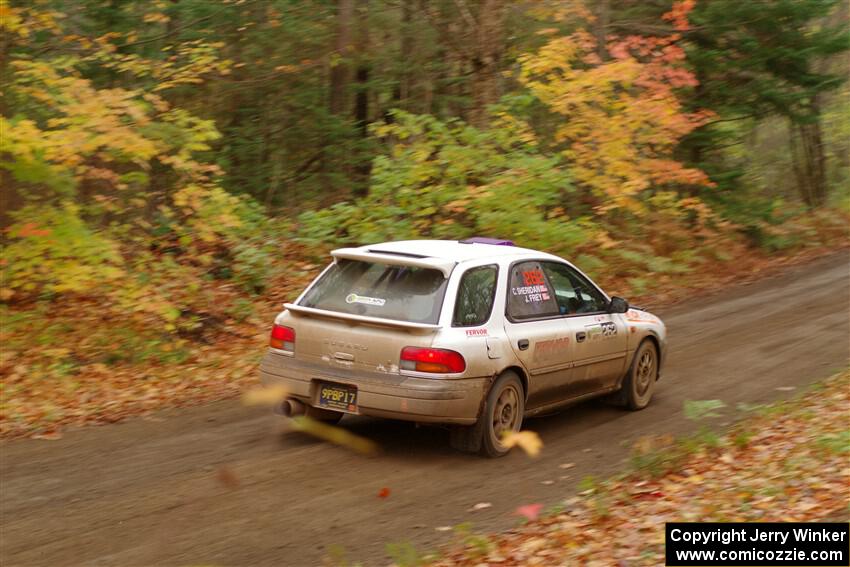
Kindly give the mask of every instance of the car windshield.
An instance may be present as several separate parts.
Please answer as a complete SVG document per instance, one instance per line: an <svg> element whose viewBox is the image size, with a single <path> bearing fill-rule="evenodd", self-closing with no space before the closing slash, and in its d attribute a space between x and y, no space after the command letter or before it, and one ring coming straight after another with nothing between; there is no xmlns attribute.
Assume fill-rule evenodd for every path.
<svg viewBox="0 0 850 567"><path fill-rule="evenodd" d="M443 301L447 280L440 271L426 268L375 263L341 259L329 267L298 304L302 306L344 313L419 323L437 324Z"/></svg>

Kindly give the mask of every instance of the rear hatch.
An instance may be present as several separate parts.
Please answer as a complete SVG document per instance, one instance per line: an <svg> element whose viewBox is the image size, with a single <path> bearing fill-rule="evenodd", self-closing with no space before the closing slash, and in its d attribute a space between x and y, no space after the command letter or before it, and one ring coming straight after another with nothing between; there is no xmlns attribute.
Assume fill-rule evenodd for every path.
<svg viewBox="0 0 850 567"><path fill-rule="evenodd" d="M410 265L396 259L390 264L370 259L337 258L336 262L328 268L295 305L287 305L288 314L285 324L296 330L295 357L304 361L326 363L334 367L372 372L397 373L401 349L407 346L428 347L432 343L446 291L447 273L436 267L429 267L421 261L415 261L417 265Z"/></svg>

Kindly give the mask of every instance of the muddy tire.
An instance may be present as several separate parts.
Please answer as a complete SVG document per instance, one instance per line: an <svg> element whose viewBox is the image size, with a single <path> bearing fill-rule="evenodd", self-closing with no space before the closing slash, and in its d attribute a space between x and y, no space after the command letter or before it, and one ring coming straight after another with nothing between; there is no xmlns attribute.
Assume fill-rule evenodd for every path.
<svg viewBox="0 0 850 567"><path fill-rule="evenodd" d="M305 416L320 422L331 425L337 424L342 418L344 414L340 412L318 408L307 405L305 409Z"/></svg>
<svg viewBox="0 0 850 567"><path fill-rule="evenodd" d="M649 405L657 382L659 365L659 356L657 348L652 340L646 339L638 346L630 367L622 383L621 389L614 396L618 404L635 411L643 409Z"/></svg>
<svg viewBox="0 0 850 567"><path fill-rule="evenodd" d="M455 449L471 453L480 453L485 456L493 458L503 456L511 450L501 444L501 436L506 430L520 431L524 412L524 390L519 377L513 371L507 371L498 378L490 389L482 414L475 425L468 427L460 427L452 430L451 445Z"/></svg>

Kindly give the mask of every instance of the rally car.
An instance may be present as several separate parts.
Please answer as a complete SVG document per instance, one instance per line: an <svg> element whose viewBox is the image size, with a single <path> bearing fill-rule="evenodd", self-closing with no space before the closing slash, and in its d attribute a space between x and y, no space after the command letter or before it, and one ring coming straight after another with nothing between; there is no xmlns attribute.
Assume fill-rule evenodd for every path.
<svg viewBox="0 0 850 567"><path fill-rule="evenodd" d="M522 419L594 396L606 395L629 409L640 410L650 403L666 352L666 331L661 319L619 297L610 297L570 262L550 254L520 247L508 241L476 237L462 241L428 240L402 241L334 250L332 263L274 319L269 348L260 366L262 382L283 385L290 396L277 410L287 416L301 414L334 423L347 413L451 426L452 447L493 457L506 454L505 433L520 430Z"/></svg>

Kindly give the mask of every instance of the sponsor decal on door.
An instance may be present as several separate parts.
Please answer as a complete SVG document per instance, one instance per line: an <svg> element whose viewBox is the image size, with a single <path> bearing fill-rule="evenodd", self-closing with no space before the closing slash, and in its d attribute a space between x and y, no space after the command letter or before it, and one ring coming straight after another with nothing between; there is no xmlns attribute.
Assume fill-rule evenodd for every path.
<svg viewBox="0 0 850 567"><path fill-rule="evenodd" d="M618 330L615 323L608 321L585 326L586 334L589 340L612 338L618 334Z"/></svg>

